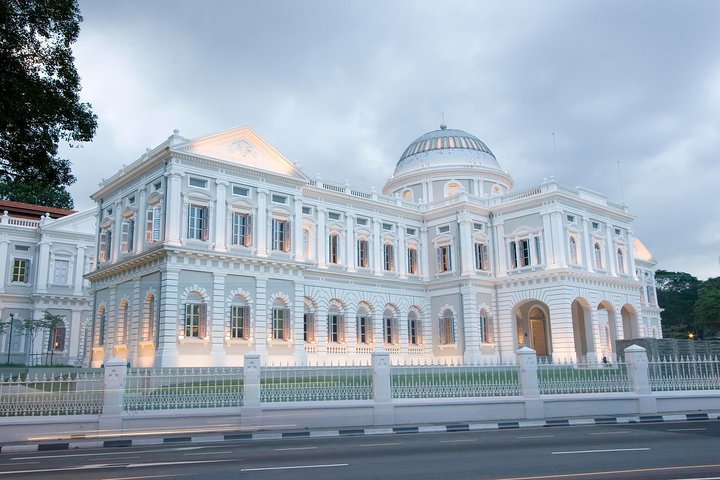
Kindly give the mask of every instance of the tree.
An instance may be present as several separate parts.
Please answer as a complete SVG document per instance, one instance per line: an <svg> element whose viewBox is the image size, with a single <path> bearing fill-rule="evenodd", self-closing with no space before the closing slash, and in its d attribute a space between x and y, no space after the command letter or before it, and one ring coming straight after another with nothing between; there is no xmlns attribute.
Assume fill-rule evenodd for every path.
<svg viewBox="0 0 720 480"><path fill-rule="evenodd" d="M716 335L720 332L720 277L712 278L705 281L700 289L699 296L694 305L694 315L697 323L698 329L701 333L701 337L706 338Z"/></svg>
<svg viewBox="0 0 720 480"><path fill-rule="evenodd" d="M48 364L48 355L51 358L50 363L52 366L52 354L56 346L51 343L54 341L55 333L56 329L64 324L64 317L60 315L54 315L46 311L43 318L43 327L49 331L49 341L47 345L47 349L45 359L45 363Z"/></svg>
<svg viewBox="0 0 720 480"><path fill-rule="evenodd" d="M72 209L74 205L72 198L64 186L60 186L43 183L30 180L26 181L14 180L8 181L0 181L0 199L23 202L39 205L68 209Z"/></svg>
<svg viewBox="0 0 720 480"><path fill-rule="evenodd" d="M75 67L71 46L77 39L82 18L76 0L1 0L0 5L0 181L12 186L29 182L36 185L46 185L60 191L75 181L70 169L70 160L58 157L58 144L62 140L74 146L92 139L97 127L97 119L89 104L80 102L80 78Z"/></svg>
<svg viewBox="0 0 720 480"><path fill-rule="evenodd" d="M667 338L687 338L688 331L695 328L694 306L698 299L699 291L702 282L695 277L685 272L673 272L658 270L655 276L657 288L657 297L659 306L664 309L661 315L663 330L663 336Z"/></svg>

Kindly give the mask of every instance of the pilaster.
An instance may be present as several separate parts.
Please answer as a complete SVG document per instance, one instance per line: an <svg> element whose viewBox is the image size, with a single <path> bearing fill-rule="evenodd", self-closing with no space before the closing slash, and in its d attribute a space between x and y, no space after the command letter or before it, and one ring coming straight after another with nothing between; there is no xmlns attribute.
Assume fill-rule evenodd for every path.
<svg viewBox="0 0 720 480"><path fill-rule="evenodd" d="M227 196L227 186L229 185L227 181L218 179L216 182L216 200L215 215L210 217L214 219L215 225L215 235L214 250L220 252L227 252L227 235L226 231L227 219L227 204L226 200Z"/></svg>
<svg viewBox="0 0 720 480"><path fill-rule="evenodd" d="M355 256L356 252L355 245L355 237L354 233L355 215L347 214L346 217L346 245L345 249L346 253L345 258L348 272L356 272L356 261Z"/></svg>
<svg viewBox="0 0 720 480"><path fill-rule="evenodd" d="M169 245L174 246L181 246L181 221L183 212L181 208L182 206L182 179L183 173L172 170L166 174L167 179L166 182L167 187L166 208L164 212L165 228L165 237Z"/></svg>
<svg viewBox="0 0 720 480"><path fill-rule="evenodd" d="M317 207L317 225L316 240L317 264L318 268L327 268L327 263L326 240L327 234L325 224L327 210L323 207Z"/></svg>
<svg viewBox="0 0 720 480"><path fill-rule="evenodd" d="M262 257L268 257L268 240L267 235L268 225L267 196L269 191L265 189L258 189L258 198L256 230L257 252L257 256Z"/></svg>
<svg viewBox="0 0 720 480"><path fill-rule="evenodd" d="M162 294L160 298L159 328L156 367L173 367L178 365L178 358L177 343L179 324L179 289L178 285L179 275L177 271L173 270L168 270L162 273L160 290Z"/></svg>
<svg viewBox="0 0 720 480"><path fill-rule="evenodd" d="M52 243L43 235L43 236L39 244L39 249L37 265L36 289L37 293L46 293L47 291L48 274L50 258L50 247Z"/></svg>
<svg viewBox="0 0 720 480"><path fill-rule="evenodd" d="M228 308L225 304L225 287L226 273L213 272L212 314L210 328L209 328L211 344L211 360L210 364L216 366L221 366L225 364L224 340L225 340L225 325L226 313Z"/></svg>
<svg viewBox="0 0 720 480"><path fill-rule="evenodd" d="M292 237L294 245L295 260L302 263L305 259L304 256L305 254L303 246L303 219L302 206L303 208L302 198L299 194L293 197L294 201L294 220L292 223L294 231Z"/></svg>

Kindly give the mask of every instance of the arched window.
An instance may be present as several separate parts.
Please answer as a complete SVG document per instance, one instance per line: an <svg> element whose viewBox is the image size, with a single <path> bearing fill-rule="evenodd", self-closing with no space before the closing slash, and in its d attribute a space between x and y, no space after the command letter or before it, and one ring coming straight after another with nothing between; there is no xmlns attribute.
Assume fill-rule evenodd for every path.
<svg viewBox="0 0 720 480"><path fill-rule="evenodd" d="M446 193L446 197L450 197L451 196L456 195L462 192L462 185L459 183L454 181L449 183L448 183L445 188Z"/></svg>
<svg viewBox="0 0 720 480"><path fill-rule="evenodd" d="M625 267L624 256L623 252L621 248L617 248L617 257L618 269L619 273L625 273Z"/></svg>
<svg viewBox="0 0 720 480"><path fill-rule="evenodd" d="M492 194L494 195L498 195L502 194L502 188L499 184L495 184L492 188Z"/></svg>
<svg viewBox="0 0 720 480"><path fill-rule="evenodd" d="M146 334L144 340L153 340L157 346L159 336L159 331L158 318L156 308L155 296L151 294L146 297Z"/></svg>
<svg viewBox="0 0 720 480"><path fill-rule="evenodd" d="M185 338L195 338L204 339L207 334L207 305L198 293L193 292L188 295L184 307L184 317L182 333Z"/></svg>
<svg viewBox="0 0 720 480"><path fill-rule="evenodd" d="M372 326L372 318L369 314L365 308L361 307L357 313L357 340L358 344L364 344L368 345L373 343Z"/></svg>
<svg viewBox="0 0 720 480"><path fill-rule="evenodd" d="M405 200L409 201L413 201L413 194L412 190L408 189L407 189L403 191L402 195Z"/></svg>
<svg viewBox="0 0 720 480"><path fill-rule="evenodd" d="M493 325L492 320L489 316L489 313L485 310L481 310L479 318L479 323L480 343L494 343L493 329Z"/></svg>
<svg viewBox="0 0 720 480"><path fill-rule="evenodd" d="M422 334L420 321L417 317L417 313L414 311L410 311L408 314L408 340L410 345L422 345Z"/></svg>
<svg viewBox="0 0 720 480"><path fill-rule="evenodd" d="M291 339L290 330L290 321L289 308L281 299L277 298L273 303L272 314L272 336L273 340L282 340L287 341Z"/></svg>
<svg viewBox="0 0 720 480"><path fill-rule="evenodd" d="M48 350L53 351L61 351L65 350L66 327L64 321L60 320L51 327L48 346Z"/></svg>
<svg viewBox="0 0 720 480"><path fill-rule="evenodd" d="M574 236L570 236L569 239L569 245L570 259L571 263L575 264L579 264L578 255L577 244Z"/></svg>
<svg viewBox="0 0 720 480"><path fill-rule="evenodd" d="M598 242L594 243L594 250L595 264L596 268L601 269L603 268L602 255L601 248Z"/></svg>
<svg viewBox="0 0 720 480"><path fill-rule="evenodd" d="M456 343L455 334L454 317L453 312L449 309L445 309L441 314L439 320L440 321L439 328L440 344L446 345Z"/></svg>
<svg viewBox="0 0 720 480"><path fill-rule="evenodd" d="M129 330L130 326L129 321L129 305L127 301L123 301L120 306L119 316L118 321L118 327L117 340L118 344L126 344L129 340Z"/></svg>
<svg viewBox="0 0 720 480"><path fill-rule="evenodd" d="M328 342L335 343L344 343L344 318L340 311L335 307L332 307L328 312L327 318L328 324Z"/></svg>
<svg viewBox="0 0 720 480"><path fill-rule="evenodd" d="M230 323L229 327L230 333L230 338L245 340L250 337L250 312L246 300L239 296L235 296L230 306Z"/></svg>
<svg viewBox="0 0 720 480"><path fill-rule="evenodd" d="M383 315L383 340L386 345L393 345L398 343L396 318L393 311L389 309L386 309Z"/></svg>
<svg viewBox="0 0 720 480"><path fill-rule="evenodd" d="M103 346L105 341L106 329L106 309L103 304L98 310L97 339L97 346Z"/></svg>
<svg viewBox="0 0 720 480"><path fill-rule="evenodd" d="M369 268L369 244L368 240L364 238L360 238L357 242L357 266L363 268Z"/></svg>

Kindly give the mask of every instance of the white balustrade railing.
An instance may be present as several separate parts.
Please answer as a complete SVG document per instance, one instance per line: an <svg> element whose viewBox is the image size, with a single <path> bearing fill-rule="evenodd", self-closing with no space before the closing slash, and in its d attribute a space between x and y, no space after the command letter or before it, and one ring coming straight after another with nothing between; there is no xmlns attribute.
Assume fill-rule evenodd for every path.
<svg viewBox="0 0 720 480"><path fill-rule="evenodd" d="M0 376L0 417L11 416L83 415L94 415L102 413L103 401L103 374L102 370L88 371L76 370L69 371L59 369L55 372L38 374L33 372L20 374L7 377Z"/></svg>
<svg viewBox="0 0 720 480"><path fill-rule="evenodd" d="M313 367L262 367L260 373L261 377L260 388L261 402L298 402L352 400L371 400L373 395L371 367L323 367L315 366Z"/></svg>
<svg viewBox="0 0 720 480"><path fill-rule="evenodd" d="M207 368L137 368L129 369L126 377L124 397L124 409L129 411L198 408L239 407L243 405L243 367L209 367Z"/></svg>
<svg viewBox="0 0 720 480"><path fill-rule="evenodd" d="M442 366L438 365L420 366L395 366L391 368L391 390L392 398L437 398L460 397L514 396L520 394L518 369L516 365L490 364L474 366Z"/></svg>
<svg viewBox="0 0 720 480"><path fill-rule="evenodd" d="M626 363L618 362L609 364L594 362L586 363L538 363L538 383L541 394L566 394L591 393L629 392L632 388L631 381L627 373Z"/></svg>
<svg viewBox="0 0 720 480"><path fill-rule="evenodd" d="M720 360L716 357L683 357L681 358L654 360L649 363L649 378L651 389L657 391L700 390L715 390L720 389Z"/></svg>

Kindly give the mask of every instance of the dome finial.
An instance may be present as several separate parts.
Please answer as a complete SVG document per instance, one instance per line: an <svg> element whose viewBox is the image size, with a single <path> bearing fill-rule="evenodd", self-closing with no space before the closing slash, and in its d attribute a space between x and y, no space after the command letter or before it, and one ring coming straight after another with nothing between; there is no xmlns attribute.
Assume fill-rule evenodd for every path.
<svg viewBox="0 0 720 480"><path fill-rule="evenodd" d="M444 113L445 112L441 112L442 117L442 121L440 125L440 129L443 130L447 129L447 125L445 124Z"/></svg>

